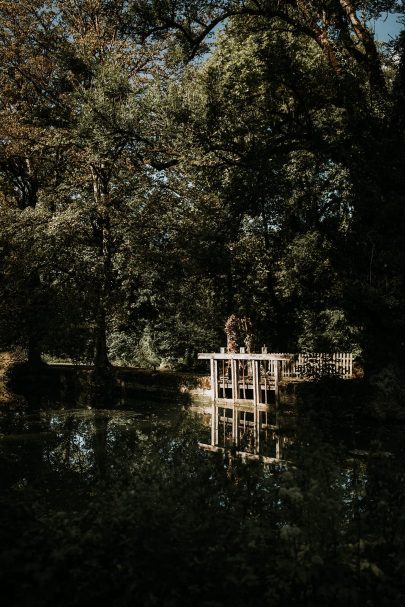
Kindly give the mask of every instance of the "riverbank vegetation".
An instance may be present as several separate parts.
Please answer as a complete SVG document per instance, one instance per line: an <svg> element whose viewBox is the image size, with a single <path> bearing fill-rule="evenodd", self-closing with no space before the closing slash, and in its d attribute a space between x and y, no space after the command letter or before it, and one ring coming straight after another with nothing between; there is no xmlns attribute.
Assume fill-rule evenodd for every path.
<svg viewBox="0 0 405 607"><path fill-rule="evenodd" d="M99 415L97 435L82 435L81 460L76 447L66 460L67 442L59 448L52 447L33 477L26 476L26 483L10 484L0 500L2 545L0 574L3 593L15 607L26 605L90 605L99 600L113 605L172 606L190 604L201 606L280 606L294 605L352 607L361 605L398 607L404 603L404 471L403 428L373 428L374 440L366 439L367 451L353 449L360 437L344 430L344 441L335 438L326 442L314 425L301 424L285 452L288 468L265 468L260 464L243 465L237 458L226 463L220 455L207 454L197 448L198 430L190 421L177 424L175 438L168 428L157 427L146 442L139 431L115 443L110 424L107 441L101 442L108 428L103 414ZM80 422L67 416L62 431L78 432ZM9 469L6 479L11 480L17 472Z"/></svg>
<svg viewBox="0 0 405 607"><path fill-rule="evenodd" d="M404 279L404 38L377 44L367 22L388 10L403 10L398 2L372 2L361 10L352 2L173 2L139 2L36 0L30 3L2 1L0 8L0 187L1 224L0 229L0 350L23 347L33 365L44 355L91 363L104 372L110 363L193 366L198 351L216 350L223 342L223 323L232 313L252 319L257 347L265 343L272 351L352 351L363 361L367 375L389 374L399 385L403 380L405 332Z"/></svg>

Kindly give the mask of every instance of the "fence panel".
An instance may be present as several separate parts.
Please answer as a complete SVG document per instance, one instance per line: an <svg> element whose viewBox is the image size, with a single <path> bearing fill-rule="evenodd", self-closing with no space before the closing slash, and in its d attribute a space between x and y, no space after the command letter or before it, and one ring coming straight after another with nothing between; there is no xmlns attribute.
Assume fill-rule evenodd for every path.
<svg viewBox="0 0 405 607"><path fill-rule="evenodd" d="M330 377L351 378L353 373L353 358L351 353L316 353L307 352L298 354L282 353L268 353L274 356L290 356L292 361L282 360L282 377L301 378L318 378L327 376ZM271 359L268 364L268 374L274 377L276 361Z"/></svg>

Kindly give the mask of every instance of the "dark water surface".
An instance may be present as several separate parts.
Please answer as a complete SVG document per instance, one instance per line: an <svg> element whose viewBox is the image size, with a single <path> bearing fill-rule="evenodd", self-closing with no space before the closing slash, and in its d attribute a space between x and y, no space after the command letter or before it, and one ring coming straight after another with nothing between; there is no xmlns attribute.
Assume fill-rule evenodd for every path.
<svg viewBox="0 0 405 607"><path fill-rule="evenodd" d="M3 491L14 490L30 486L59 494L66 494L68 499L75 499L74 491L80 489L80 485L88 485L104 477L127 462L130 457L142 450L142 446L147 444L151 437L164 430L175 435L176 429L188 418L196 418L196 414L188 413L184 405L175 402L162 404L139 400L122 403L119 407L102 408L52 403L0 411L0 486ZM201 427L201 437L207 436L210 429Z"/></svg>
<svg viewBox="0 0 405 607"><path fill-rule="evenodd" d="M273 411L256 413L219 407L213 425L209 405L190 406L175 402L150 402L140 399L102 408L50 403L0 411L0 575L3 592L10 605L39 606L91 605L96 601L112 605L168 606L199 605L203 607L276 605L405 606L405 428L397 424L348 422L328 413L328 407L309 417L276 417Z"/></svg>

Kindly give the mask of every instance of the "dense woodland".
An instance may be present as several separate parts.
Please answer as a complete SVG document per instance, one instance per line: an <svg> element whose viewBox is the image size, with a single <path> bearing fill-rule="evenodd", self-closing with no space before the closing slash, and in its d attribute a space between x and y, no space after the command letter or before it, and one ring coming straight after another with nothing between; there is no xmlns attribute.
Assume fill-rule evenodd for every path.
<svg viewBox="0 0 405 607"><path fill-rule="evenodd" d="M383 372L402 380L405 349L405 37L378 44L369 25L387 11L405 12L403 1L312 0L1 0L0 5L0 350L24 349L33 364L44 356L93 363L101 370L111 364L193 366L198 351L217 350L224 342L224 323L231 313L251 318L256 348L265 343L272 351L353 351L371 376Z"/></svg>
<svg viewBox="0 0 405 607"><path fill-rule="evenodd" d="M325 607L403 607L405 603L405 470L404 409L405 350L405 32L385 43L376 41L371 24L393 11L405 21L405 0L0 0L0 365L23 352L27 398L2 401L0 423L0 581L3 597L11 607L86 607L97 603L120 607ZM67 403L35 394L47 361L63 360L94 365L96 379L111 379L111 364L196 369L198 351L218 350L238 323L243 318L257 350L265 343L270 351L353 351L370 383L333 380L302 384L295 412L282 410L287 426L267 424L266 435L277 458L271 466L237 459L235 443L225 454L205 452L197 445L213 426L203 426L178 396L151 403L98 398L113 382L97 382L86 369L79 387L101 388L94 399L76 393L64 378Z"/></svg>

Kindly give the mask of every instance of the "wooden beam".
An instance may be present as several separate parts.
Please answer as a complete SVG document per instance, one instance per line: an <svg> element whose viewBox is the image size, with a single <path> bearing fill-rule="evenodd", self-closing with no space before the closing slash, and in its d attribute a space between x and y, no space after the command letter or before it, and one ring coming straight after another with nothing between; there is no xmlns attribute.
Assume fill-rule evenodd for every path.
<svg viewBox="0 0 405 607"><path fill-rule="evenodd" d="M279 463L279 459L261 455L257 454L253 454L249 452L237 451L237 456L243 458L241 459L254 460L259 461L265 464L275 464ZM212 452L217 452L226 453L230 451L225 448L218 446L211 445L199 442L198 444L199 448Z"/></svg>
<svg viewBox="0 0 405 607"><path fill-rule="evenodd" d="M264 360L281 360L291 361L291 356L286 355L270 354L252 354L230 353L198 353L198 359L203 360L208 360L212 359L217 360L249 360L253 361Z"/></svg>
<svg viewBox="0 0 405 607"><path fill-rule="evenodd" d="M279 402L279 383L281 379L281 361L277 360L275 366L275 401L276 407L278 406Z"/></svg>
<svg viewBox="0 0 405 607"><path fill-rule="evenodd" d="M260 373L258 361L253 360L252 364L253 378L253 385L254 407L254 449L257 454L259 450L259 443L258 420L259 414L258 410L258 406L260 401L260 390L259 373Z"/></svg>
<svg viewBox="0 0 405 607"><path fill-rule="evenodd" d="M232 393L232 399L235 403L237 401L239 397L238 390L238 375L237 362L234 358L231 362L231 371Z"/></svg>
<svg viewBox="0 0 405 607"><path fill-rule="evenodd" d="M353 355L350 353L301 353L297 354L287 353L256 353L250 354L238 352L239 353L221 351L220 353L198 353L198 359L203 360L218 360L228 364L232 361L244 361L246 365L250 366L253 361L260 361L265 363L268 368L269 372L274 373L275 365L276 361L281 361L283 376L291 378L298 378L302 379L306 374L306 367L324 371L326 376L337 372L339 376L345 379L349 379L353 377ZM327 363L325 370L325 363Z"/></svg>

